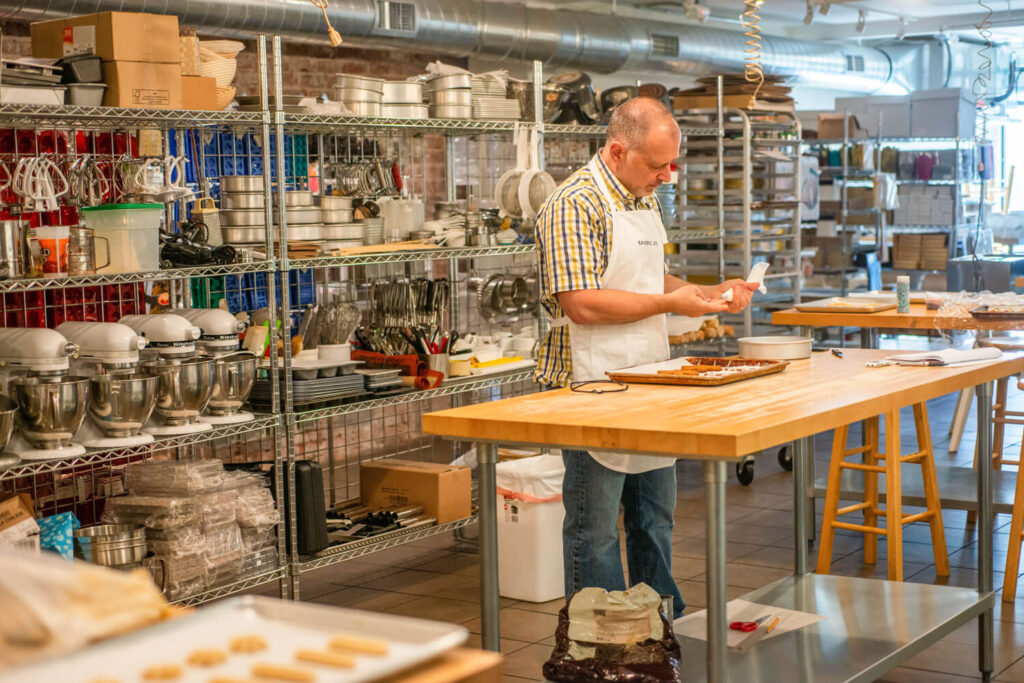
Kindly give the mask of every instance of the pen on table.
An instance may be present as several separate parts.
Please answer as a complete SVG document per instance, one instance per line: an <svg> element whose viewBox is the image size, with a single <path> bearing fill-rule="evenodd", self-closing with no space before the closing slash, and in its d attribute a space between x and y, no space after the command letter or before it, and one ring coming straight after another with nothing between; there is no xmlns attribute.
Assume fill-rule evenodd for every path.
<svg viewBox="0 0 1024 683"><path fill-rule="evenodd" d="M781 620L781 617L777 616L768 627L766 630L766 634L771 632L778 624Z"/></svg>
<svg viewBox="0 0 1024 683"><path fill-rule="evenodd" d="M838 349L834 348L830 349L830 350L833 355L839 358L843 358L844 356L842 351Z"/></svg>

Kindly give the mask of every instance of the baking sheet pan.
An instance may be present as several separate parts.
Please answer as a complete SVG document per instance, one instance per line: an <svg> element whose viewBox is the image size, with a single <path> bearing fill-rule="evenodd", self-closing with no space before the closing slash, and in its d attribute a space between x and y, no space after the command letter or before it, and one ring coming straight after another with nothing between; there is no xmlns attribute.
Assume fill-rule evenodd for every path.
<svg viewBox="0 0 1024 683"><path fill-rule="evenodd" d="M796 310L803 312L834 313L875 313L896 308L897 304L894 298L890 300L873 300L861 298L845 297L831 297L827 298L793 305Z"/></svg>
<svg viewBox="0 0 1024 683"><path fill-rule="evenodd" d="M172 663L181 666L184 675L173 680L182 683L205 683L212 678L227 677L250 680L253 663L264 663L296 667L315 672L317 683L360 683L377 679L419 664L464 643L469 633L463 626L406 617L252 596L245 596L206 606L188 615L52 660L11 671L0 677L5 683L39 683L44 680L74 683L105 679L132 681L142 680L142 672L151 666ZM385 641L390 645L387 656L356 655L356 667L348 670L294 661L295 652L300 649L328 650L328 642L335 634ZM211 667L188 666L185 661L193 651L214 648L228 653L227 662ZM228 649L231 638L258 634L267 644L267 650L252 654L234 654Z"/></svg>
<svg viewBox="0 0 1024 683"><path fill-rule="evenodd" d="M1005 310L990 310L990 306L982 306L970 310L972 316L980 320L993 321L1024 321L1024 306L1020 307L1020 311L1014 310L1007 311Z"/></svg>
<svg viewBox="0 0 1024 683"><path fill-rule="evenodd" d="M787 361L745 359L737 357L719 358L685 357L606 372L610 379L621 382L633 383L695 386L717 386L780 372L788 365ZM658 374L661 370L675 370L685 365L715 365L725 368L736 366L750 367L753 369L719 375L710 373L706 376L698 375L686 377Z"/></svg>

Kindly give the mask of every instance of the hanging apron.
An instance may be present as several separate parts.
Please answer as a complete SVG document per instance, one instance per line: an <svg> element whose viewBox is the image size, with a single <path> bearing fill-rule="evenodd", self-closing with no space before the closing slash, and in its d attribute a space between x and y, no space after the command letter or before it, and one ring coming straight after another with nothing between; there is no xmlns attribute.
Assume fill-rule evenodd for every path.
<svg viewBox="0 0 1024 683"><path fill-rule="evenodd" d="M664 247L667 237L660 215L656 210L619 211L594 159L588 165L598 189L610 207L611 245L607 266L601 278L600 288L647 294L664 294ZM666 319L663 314L628 323L604 325L582 325L574 323L565 315L551 322L552 327L568 326L572 359L572 381L607 380L606 371L670 359ZM590 456L607 468L624 473L638 473L674 466L675 462L670 458L613 452L592 452Z"/></svg>

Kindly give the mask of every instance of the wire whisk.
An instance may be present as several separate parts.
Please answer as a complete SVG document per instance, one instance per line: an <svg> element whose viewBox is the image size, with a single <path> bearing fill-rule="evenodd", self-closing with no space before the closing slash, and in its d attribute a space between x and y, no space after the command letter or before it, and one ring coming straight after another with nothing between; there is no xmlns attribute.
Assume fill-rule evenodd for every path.
<svg viewBox="0 0 1024 683"><path fill-rule="evenodd" d="M746 82L757 83L755 91L750 98L749 108L753 110L756 106L756 100L764 81L764 74L761 59L761 50L762 44L760 23L761 19L759 13L763 0L744 0L745 9L741 17L741 24L744 30L745 41L744 74Z"/></svg>

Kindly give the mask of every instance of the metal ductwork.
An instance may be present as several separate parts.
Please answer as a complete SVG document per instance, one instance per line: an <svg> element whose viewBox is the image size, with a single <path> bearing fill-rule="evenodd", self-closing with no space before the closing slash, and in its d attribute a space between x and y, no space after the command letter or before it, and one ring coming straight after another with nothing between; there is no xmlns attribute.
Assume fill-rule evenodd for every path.
<svg viewBox="0 0 1024 683"><path fill-rule="evenodd" d="M529 6L520 3L470 2L459 0L332 0L328 11L333 26L355 44L435 51L453 55L542 61L549 68L576 68L604 74L626 69L635 72L668 72L691 77L743 70L744 38L741 32L706 27ZM793 84L862 93L903 94L913 89L958 85L953 63L959 63L941 41L906 41L884 49L763 36L762 60L766 73L784 76ZM129 11L176 14L182 25L195 27L206 33L239 36L263 33L308 39L327 35L320 8L305 0L0 0L0 18L35 21L106 11ZM935 53L938 44L949 57L944 77L933 69L922 69L916 57Z"/></svg>

